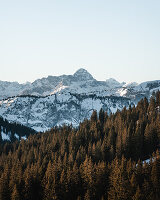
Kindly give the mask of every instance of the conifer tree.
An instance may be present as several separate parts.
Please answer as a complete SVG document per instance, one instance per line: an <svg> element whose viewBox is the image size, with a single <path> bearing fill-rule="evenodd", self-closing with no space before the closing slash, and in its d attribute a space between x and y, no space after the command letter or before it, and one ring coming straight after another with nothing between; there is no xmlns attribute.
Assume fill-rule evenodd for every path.
<svg viewBox="0 0 160 200"><path fill-rule="evenodd" d="M141 200L142 198L142 196L141 191L139 185L136 190L136 192L132 199L135 200Z"/></svg>
<svg viewBox="0 0 160 200"><path fill-rule="evenodd" d="M17 188L16 184L13 189L13 191L11 195L11 200L21 200L19 193L17 189Z"/></svg>

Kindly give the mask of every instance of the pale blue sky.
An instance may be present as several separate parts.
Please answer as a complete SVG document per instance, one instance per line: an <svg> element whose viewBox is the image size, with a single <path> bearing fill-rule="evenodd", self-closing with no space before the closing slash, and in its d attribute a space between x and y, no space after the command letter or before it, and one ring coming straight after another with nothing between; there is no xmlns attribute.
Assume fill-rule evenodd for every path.
<svg viewBox="0 0 160 200"><path fill-rule="evenodd" d="M143 82L143 81L160 79L160 0L18 0L0 0L0 80L17 81L21 82L32 81L36 79L50 75L72 74L78 69L82 67L86 69L98 80L103 80L112 77L120 81L132 82L131 81Z"/></svg>

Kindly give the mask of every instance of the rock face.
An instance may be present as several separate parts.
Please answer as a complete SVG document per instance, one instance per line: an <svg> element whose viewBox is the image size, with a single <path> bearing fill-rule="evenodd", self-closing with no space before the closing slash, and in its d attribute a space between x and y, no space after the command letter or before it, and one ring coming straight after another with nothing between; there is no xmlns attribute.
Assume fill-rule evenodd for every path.
<svg viewBox="0 0 160 200"><path fill-rule="evenodd" d="M0 99L2 99L14 96L23 95L29 95L44 96L49 95L60 90L65 88L65 86L70 87L70 86L80 84L80 86L82 82L92 82L97 81L92 77L93 76L84 69L79 69L77 72L72 75L53 76L49 76L46 78L38 79L36 80L32 83L20 84L17 82L12 82L0 81Z"/></svg>
<svg viewBox="0 0 160 200"><path fill-rule="evenodd" d="M120 83L114 79L109 79L105 81L98 81L92 77L93 76L84 69L79 69L75 74L71 75L53 76L49 76L46 78L39 79L31 83L24 84L5 82L0 81L0 115L8 120L12 122L17 122L32 128L38 131L44 131L56 125L69 124L76 126L85 118L89 118L93 110L99 111L102 108L109 113L112 112L116 112L117 108L121 110L124 106L128 107L131 104L136 104L141 98L145 97L149 98L154 91L160 90L160 81L152 81L139 84L135 83Z"/></svg>
<svg viewBox="0 0 160 200"><path fill-rule="evenodd" d="M30 97L32 96L10 98L6 100L0 102L0 115L12 122L17 122L34 129L37 131L44 131L54 126L58 125L69 124L73 123L73 126L77 126L83 120L90 117L94 109L98 111L102 108L110 113L110 112L114 112L118 109L122 109L124 106L128 107L130 103L129 99L121 97L105 97L94 95L80 95L68 93L62 93L60 94L55 94L50 96L44 97Z"/></svg>

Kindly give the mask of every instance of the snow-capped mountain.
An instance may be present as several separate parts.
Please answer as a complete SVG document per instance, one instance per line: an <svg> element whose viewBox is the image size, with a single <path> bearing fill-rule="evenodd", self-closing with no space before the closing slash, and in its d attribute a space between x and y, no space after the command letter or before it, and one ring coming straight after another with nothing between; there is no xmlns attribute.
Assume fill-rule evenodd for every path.
<svg viewBox="0 0 160 200"><path fill-rule="evenodd" d="M85 82L96 82L96 80L92 77L93 76L84 69L79 69L77 72L72 75L53 76L49 76L46 78L38 79L36 80L32 83L27 82L26 84L20 84L16 82L12 82L0 81L0 99L2 99L14 96L21 95L29 95L44 96L49 95L55 92L65 88L65 87L69 87L75 85L81 85Z"/></svg>
<svg viewBox="0 0 160 200"><path fill-rule="evenodd" d="M76 72L72 75L53 76L49 76L46 78L38 79L36 80L32 83L20 84L16 82L5 82L1 81L0 84L0 99L4 99L10 97L22 95L27 95L44 96L52 94L59 92L64 89L70 92L75 93L81 94L84 93L91 93L93 94L98 93L103 93L103 95L114 95L118 96L118 88L120 88L126 83L120 83L114 79L109 79L105 81L98 81L94 79L92 75L84 69L81 68Z"/></svg>
<svg viewBox="0 0 160 200"><path fill-rule="evenodd" d="M117 109L121 109L125 106L128 106L132 103L136 104L141 98L145 97L149 98L153 92L160 89L160 81L150 81L139 84L135 83L130 83L126 84L125 82L121 83L112 78L105 81L98 81L88 72L84 69L81 68L72 75L53 76L49 76L46 78L38 79L32 83L20 84L15 82L13 83L0 81L0 115L12 122L18 122L39 131L44 131L56 125L69 124L71 123L76 126L85 118L89 118L93 110L99 111L102 108L109 112L116 112Z"/></svg>
<svg viewBox="0 0 160 200"><path fill-rule="evenodd" d="M157 91L160 90L160 80L156 80L154 81L150 81L144 82L140 84L134 83L136 82L132 83L131 83L123 85L123 86L119 91L121 95L121 96L125 96L134 100L134 102L136 102L140 100L141 98L145 97L149 98L152 94L152 93Z"/></svg>

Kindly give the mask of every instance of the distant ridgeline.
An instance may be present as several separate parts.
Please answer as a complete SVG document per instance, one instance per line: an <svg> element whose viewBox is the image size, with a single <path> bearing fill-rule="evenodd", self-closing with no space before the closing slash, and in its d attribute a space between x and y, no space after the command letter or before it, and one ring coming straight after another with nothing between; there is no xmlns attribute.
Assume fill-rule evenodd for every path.
<svg viewBox="0 0 160 200"><path fill-rule="evenodd" d="M117 109L121 110L125 107L128 108L132 104L136 105L141 99L145 97L148 99L151 97L153 92L160 90L160 80L149 81L138 84L134 82L130 83L126 83L124 82L120 83L114 79L108 79L105 81L98 81L88 72L82 68L72 75L53 76L49 76L46 78L37 79L32 83L21 84L14 82L0 81L0 115L9 121L18 123L31 128L37 131L43 132L52 128L52 127L72 124L74 127L78 127L80 122L91 117L93 110L99 112L101 108L108 113L115 113Z"/></svg>
<svg viewBox="0 0 160 200"><path fill-rule="evenodd" d="M11 123L1 117L0 118L0 143L2 142L9 141L14 142L12 141L18 140L25 139L31 134L35 134L36 132L36 131L30 128L20 124L15 123Z"/></svg>

